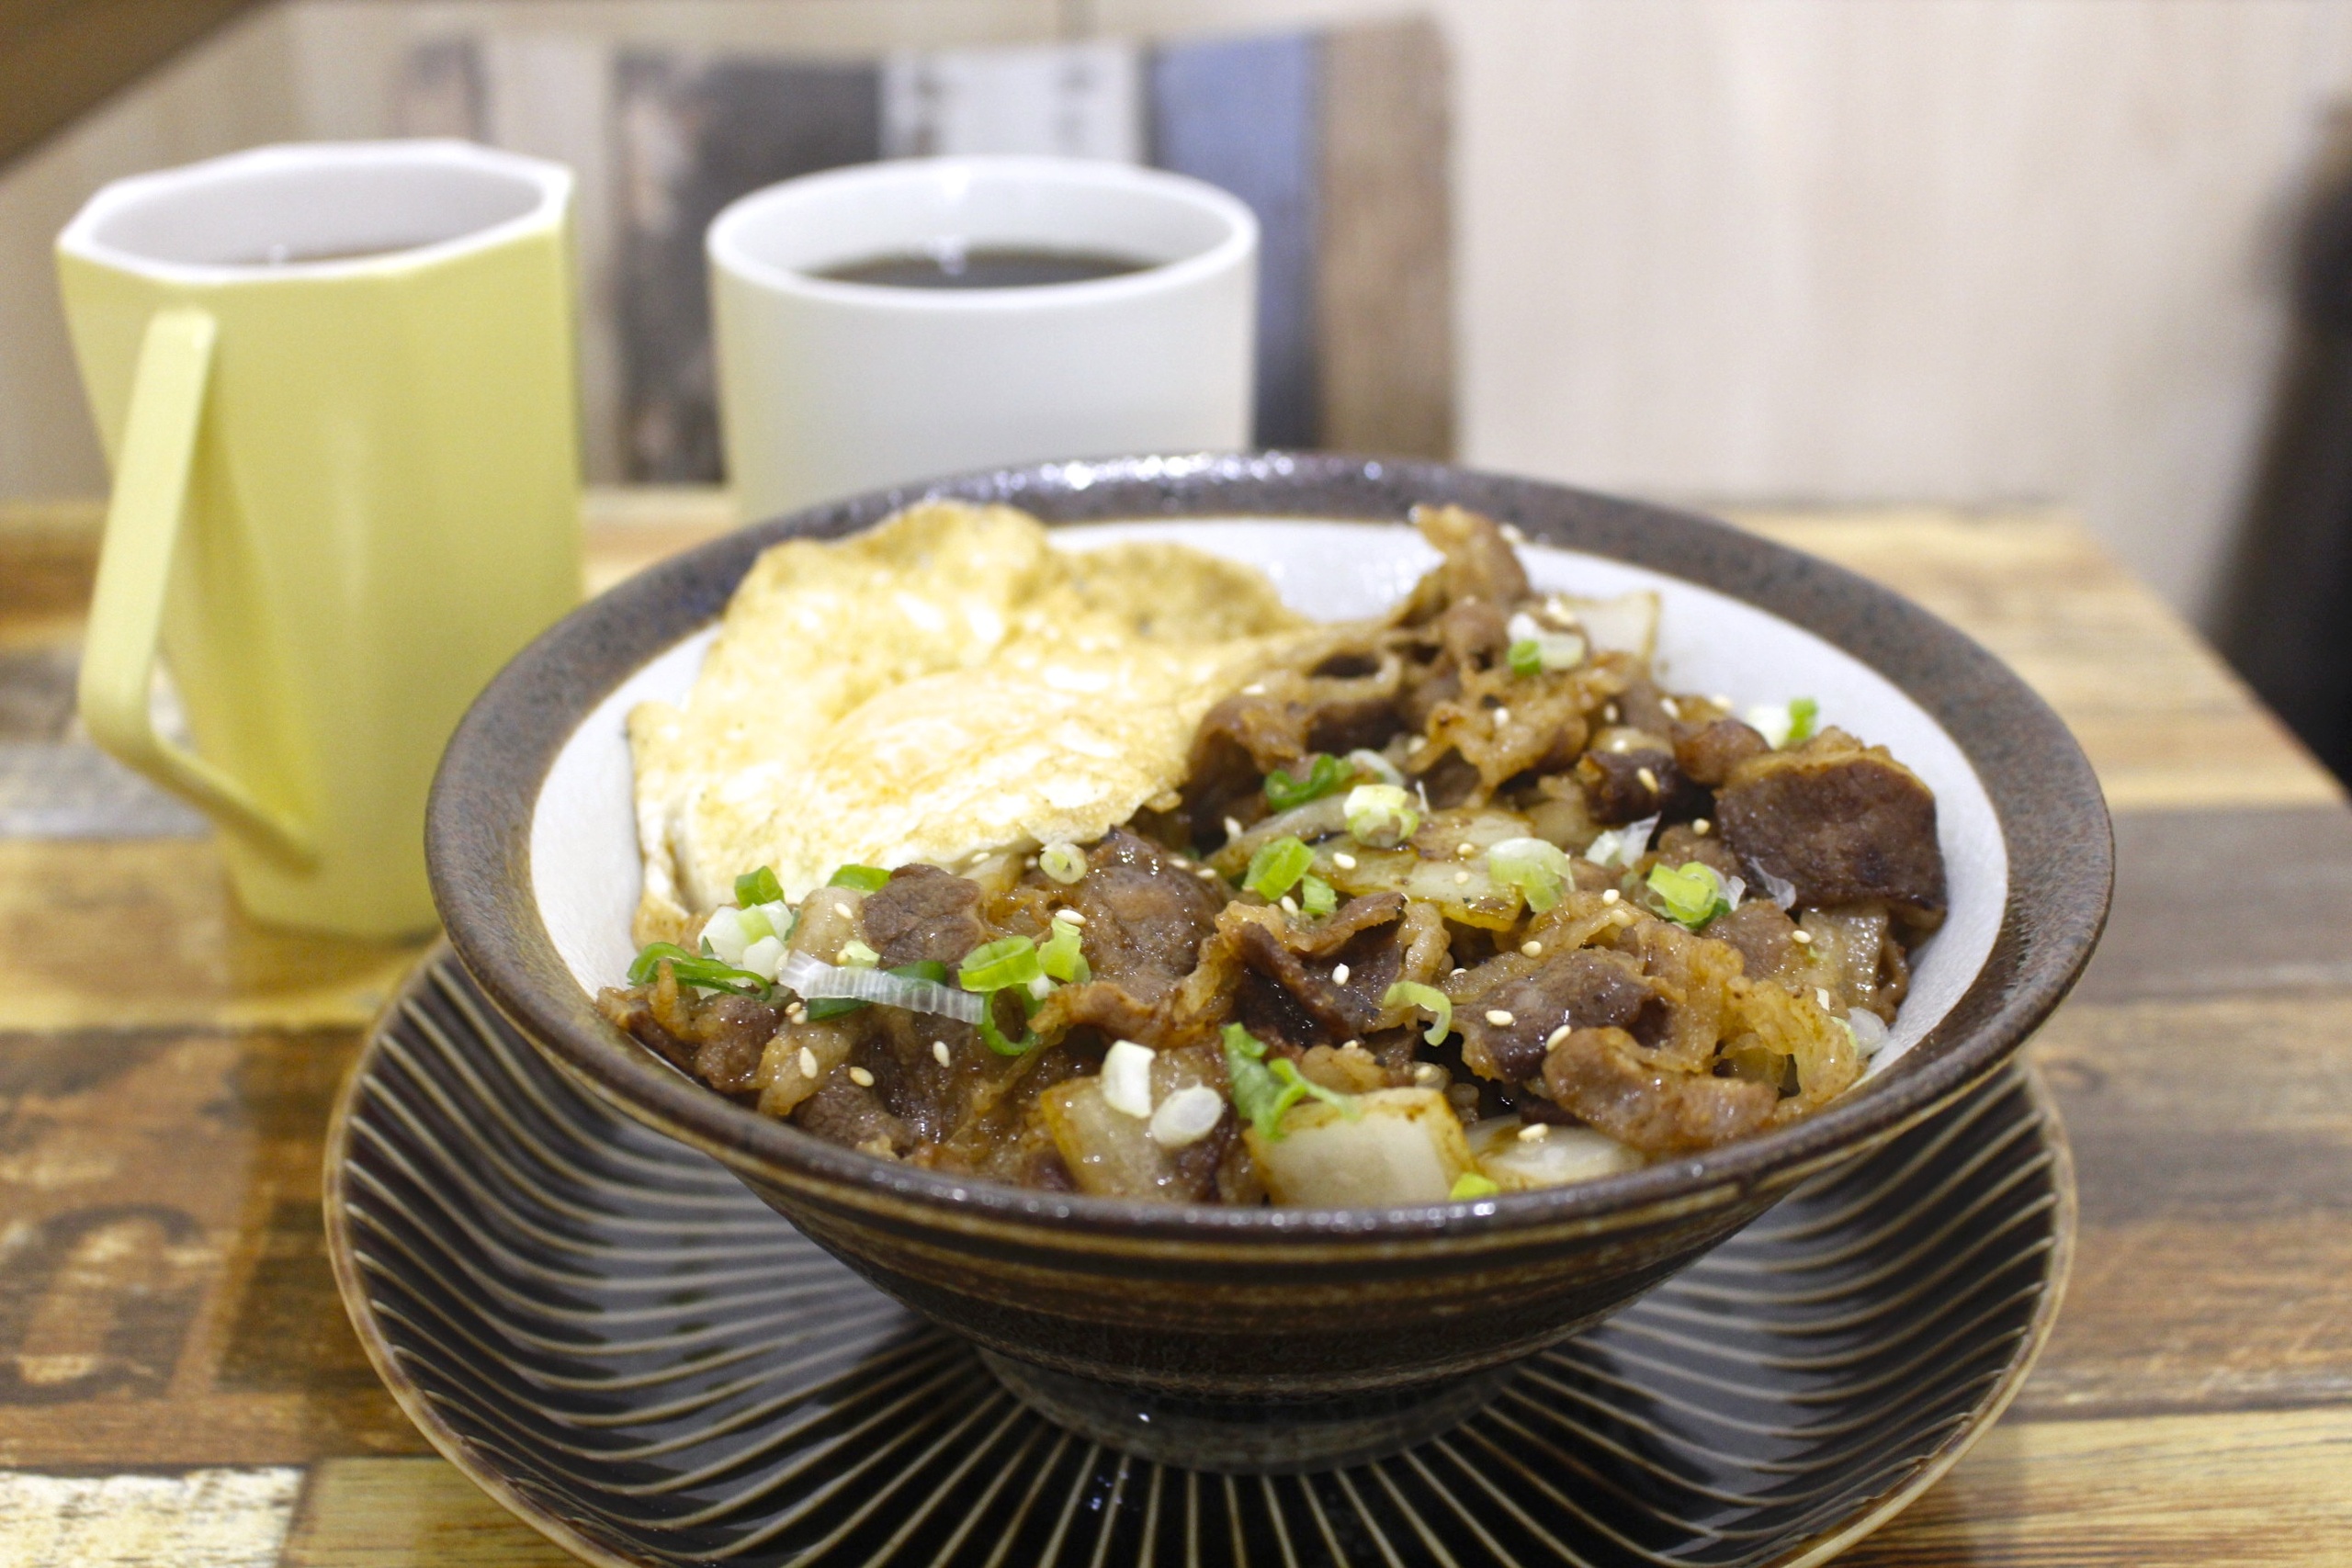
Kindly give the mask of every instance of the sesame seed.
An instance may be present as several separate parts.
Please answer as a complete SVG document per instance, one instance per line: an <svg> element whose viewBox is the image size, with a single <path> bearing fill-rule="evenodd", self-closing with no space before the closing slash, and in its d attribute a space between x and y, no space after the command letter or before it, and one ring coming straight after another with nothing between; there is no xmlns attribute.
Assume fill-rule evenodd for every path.
<svg viewBox="0 0 2352 1568"><path fill-rule="evenodd" d="M1465 886L1471 881L1470 874L1466 871L1457 871L1454 876L1454 883Z"/></svg>
<svg viewBox="0 0 2352 1568"><path fill-rule="evenodd" d="M854 1083L862 1088L871 1088L875 1082L874 1075L865 1068L859 1066L852 1066L849 1070L849 1076Z"/></svg>
<svg viewBox="0 0 2352 1568"><path fill-rule="evenodd" d="M1515 1023L1514 1014L1505 1010L1488 1010L1484 1015L1486 1020L1489 1024L1498 1027L1506 1027Z"/></svg>
<svg viewBox="0 0 2352 1568"><path fill-rule="evenodd" d="M1204 866L1196 870L1196 874L1202 880L1214 881L1217 880L1217 874L1213 868Z"/></svg>
<svg viewBox="0 0 2352 1568"><path fill-rule="evenodd" d="M818 1060L810 1048L804 1046L798 1052L797 1066L803 1077L812 1080L816 1078L819 1073Z"/></svg>
<svg viewBox="0 0 2352 1568"><path fill-rule="evenodd" d="M952 1057L949 1046L944 1041L933 1041L932 1048L932 1053L934 1059L942 1067L952 1066Z"/></svg>
<svg viewBox="0 0 2352 1568"><path fill-rule="evenodd" d="M1498 704L1492 712L1492 724L1498 728L1508 725L1511 721L1509 708Z"/></svg>
<svg viewBox="0 0 2352 1568"><path fill-rule="evenodd" d="M1340 1051L1360 1051L1363 1049L1362 1041L1351 1039L1342 1043Z"/></svg>
<svg viewBox="0 0 2352 1568"><path fill-rule="evenodd" d="M1031 854L1024 862L1025 867L1032 870L1038 869L1040 863L1039 857Z"/></svg>
<svg viewBox="0 0 2352 1568"><path fill-rule="evenodd" d="M1332 856L1335 866L1342 870L1355 870L1359 863L1353 855L1344 852L1337 852Z"/></svg>
<svg viewBox="0 0 2352 1568"><path fill-rule="evenodd" d="M1661 696L1660 705L1669 717L1679 720L1682 717L1679 705L1672 696Z"/></svg>
<svg viewBox="0 0 2352 1568"><path fill-rule="evenodd" d="M1450 977L1457 978L1466 976L1468 972L1467 968L1458 966L1451 971Z"/></svg>
<svg viewBox="0 0 2352 1568"><path fill-rule="evenodd" d="M1435 1063L1422 1062L1416 1064L1413 1070L1413 1077L1416 1084L1424 1088L1436 1087L1444 1081L1446 1077L1445 1070Z"/></svg>
<svg viewBox="0 0 2352 1568"><path fill-rule="evenodd" d="M1351 973L1351 966L1344 963L1335 965L1331 973L1331 980L1334 985L1345 985L1349 980Z"/></svg>
<svg viewBox="0 0 2352 1568"><path fill-rule="evenodd" d="M1825 1010L1831 1010L1834 1005L1830 993L1826 988L1816 987L1815 998L1820 1007Z"/></svg>
<svg viewBox="0 0 2352 1568"><path fill-rule="evenodd" d="M1546 1051L1557 1045L1572 1032L1573 1025L1564 1023L1554 1031L1545 1040Z"/></svg>
<svg viewBox="0 0 2352 1568"><path fill-rule="evenodd" d="M1608 723L1614 724L1619 722L1621 716L1618 705L1612 702L1604 706L1603 715L1605 719Z"/></svg>
<svg viewBox="0 0 2352 1568"><path fill-rule="evenodd" d="M1516 524L1507 523L1501 524L1498 530L1508 541L1515 545L1523 545L1528 543L1528 536Z"/></svg>
<svg viewBox="0 0 2352 1568"><path fill-rule="evenodd" d="M1605 891L1602 896L1602 901L1604 905L1613 905L1619 902L1621 895L1618 889L1611 888Z"/></svg>
<svg viewBox="0 0 2352 1568"><path fill-rule="evenodd" d="M1237 839L1242 835L1243 828L1237 818L1227 815L1224 819L1223 825L1229 839Z"/></svg>
<svg viewBox="0 0 2352 1568"><path fill-rule="evenodd" d="M1257 696L1265 694L1267 688L1263 682L1254 682L1241 688L1242 694Z"/></svg>
<svg viewBox="0 0 2352 1568"><path fill-rule="evenodd" d="M1549 1124L1537 1122L1523 1126L1517 1134L1518 1141L1528 1144L1541 1143L1549 1137L1550 1131Z"/></svg>
<svg viewBox="0 0 2352 1568"><path fill-rule="evenodd" d="M1082 914L1073 909L1064 908L1057 908L1052 916L1054 919L1081 926L1086 922Z"/></svg>
<svg viewBox="0 0 2352 1568"><path fill-rule="evenodd" d="M1644 787L1656 794L1659 787L1658 781L1653 770L1645 766L1637 769L1636 776Z"/></svg>
<svg viewBox="0 0 2352 1568"><path fill-rule="evenodd" d="M1521 944L1521 951L1522 954L1531 958L1540 957L1544 950L1540 941L1531 939Z"/></svg>
<svg viewBox="0 0 2352 1568"><path fill-rule="evenodd" d="M1299 907L1292 896L1284 894L1279 901L1280 907L1287 913L1295 915L1299 912Z"/></svg>
<svg viewBox="0 0 2352 1568"><path fill-rule="evenodd" d="M1695 834L1703 836L1711 830L1712 825L1709 819L1702 818L1693 819L1691 826L1692 830Z"/></svg>
<svg viewBox="0 0 2352 1568"><path fill-rule="evenodd" d="M808 1016L805 1005L796 1001L787 1008L786 1016L788 1020L795 1022L805 1021Z"/></svg>
<svg viewBox="0 0 2352 1568"><path fill-rule="evenodd" d="M1809 944L1815 940L1811 932L1800 928L1792 931L1790 940L1800 944Z"/></svg>
<svg viewBox="0 0 2352 1568"><path fill-rule="evenodd" d="M1727 710L1733 706L1732 697L1719 694L1710 696L1709 701L1715 706Z"/></svg>
<svg viewBox="0 0 2352 1568"><path fill-rule="evenodd" d="M1477 847L1475 843L1464 841L1457 845L1457 855L1462 858L1474 858L1477 852Z"/></svg>

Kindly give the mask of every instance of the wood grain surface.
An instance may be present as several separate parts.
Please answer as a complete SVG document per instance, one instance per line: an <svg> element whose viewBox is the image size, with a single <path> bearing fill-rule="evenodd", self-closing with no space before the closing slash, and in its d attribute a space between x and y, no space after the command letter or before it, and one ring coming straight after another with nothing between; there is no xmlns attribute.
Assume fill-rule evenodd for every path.
<svg viewBox="0 0 2352 1568"><path fill-rule="evenodd" d="M2009 1415L1941 1483L1843 1560L1860 1564L2329 1563L2352 1558L2352 818L2341 793L2179 622L2059 514L1746 514L1747 525L1891 583L1975 634L2026 675L2084 739L2117 810L2119 889L2109 936L2076 995L2029 1048L2059 1098L2075 1149L2083 1218L2072 1287L2050 1348ZM565 1559L430 1453L374 1381L346 1325L320 1247L318 1160L325 1111L369 1014L417 949L319 941L256 928L231 907L208 839L165 831L130 780L80 820L56 811L102 777L70 718L74 647L96 534L87 508L0 514L0 1562L538 1565ZM591 498L591 583L601 587L732 522L717 494L663 491Z"/></svg>

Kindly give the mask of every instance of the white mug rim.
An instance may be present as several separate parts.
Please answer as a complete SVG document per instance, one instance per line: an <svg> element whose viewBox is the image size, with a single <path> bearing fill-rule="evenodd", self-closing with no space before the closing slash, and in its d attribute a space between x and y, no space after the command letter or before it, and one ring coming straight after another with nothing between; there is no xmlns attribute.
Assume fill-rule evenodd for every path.
<svg viewBox="0 0 2352 1568"><path fill-rule="evenodd" d="M978 154L887 160L815 173L769 186L739 197L718 212L706 233L706 254L713 269L765 290L842 308L969 314L1031 310L1060 305L1102 304L1177 289L1246 264L1258 249L1259 227L1255 215L1242 200L1206 181L1162 170L1098 160L1041 156ZM960 289L913 288L824 277L757 256L743 239L743 231L774 209L854 185L912 185L958 176L1023 179L1077 189L1121 190L1182 203L1224 223L1227 232L1203 252L1106 277L1050 284Z"/></svg>
<svg viewBox="0 0 2352 1568"><path fill-rule="evenodd" d="M57 237L59 254L149 279L189 286L221 286L405 273L498 246L519 237L545 231L561 221L575 183L571 171L563 164L450 138L281 143L258 147L110 181L92 196ZM399 166L466 169L514 177L537 189L537 198L521 213L448 237L364 256L277 263L200 263L175 261L130 251L101 238L104 226L128 210L209 180L241 174Z"/></svg>

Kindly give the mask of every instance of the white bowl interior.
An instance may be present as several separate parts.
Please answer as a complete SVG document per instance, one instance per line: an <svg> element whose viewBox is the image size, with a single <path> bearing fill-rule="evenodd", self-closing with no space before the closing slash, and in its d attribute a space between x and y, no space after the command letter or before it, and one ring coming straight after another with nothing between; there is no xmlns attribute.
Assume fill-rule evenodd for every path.
<svg viewBox="0 0 2352 1568"><path fill-rule="evenodd" d="M1883 676L1806 629L1722 593L1657 571L1577 552L1529 544L1519 552L1537 587L1596 597L1653 588L1663 601L1657 671L1670 689L1726 694L1742 705L1810 695L1819 701L1823 721L1889 748L1934 790L1951 903L1947 924L1917 953L1911 992L1871 1072L1881 1072L1926 1033L1964 994L1992 950L2007 897L2007 851L1990 797L1959 747L1935 720ZM618 984L635 952L628 931L641 886L625 715L641 700L684 700L717 628L712 626L681 640L634 674L585 717L560 752L536 803L531 842L533 891L554 946L585 989ZM1179 541L1263 569L1293 608L1316 618L1338 619L1374 615L1399 599L1438 556L1408 526L1234 517L1083 525L1056 531L1057 545L1080 550L1133 537Z"/></svg>

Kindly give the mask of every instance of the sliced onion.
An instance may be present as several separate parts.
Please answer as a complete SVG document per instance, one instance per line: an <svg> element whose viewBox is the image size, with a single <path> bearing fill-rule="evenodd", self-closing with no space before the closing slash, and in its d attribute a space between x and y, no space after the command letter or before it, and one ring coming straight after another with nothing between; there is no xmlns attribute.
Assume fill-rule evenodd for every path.
<svg viewBox="0 0 2352 1568"><path fill-rule="evenodd" d="M1887 1025L1875 1013L1862 1008L1852 1008L1843 1021L1852 1036L1859 1051L1866 1057L1874 1055L1886 1044L1889 1034Z"/></svg>
<svg viewBox="0 0 2352 1568"><path fill-rule="evenodd" d="M1631 870L1646 852L1661 818L1655 815L1599 834L1584 851L1582 858L1600 865L1615 865Z"/></svg>
<svg viewBox="0 0 2352 1568"><path fill-rule="evenodd" d="M1761 887L1784 912L1793 908L1796 902L1796 890L1792 883L1772 874L1752 860L1746 861L1747 869L1753 873Z"/></svg>
<svg viewBox="0 0 2352 1568"><path fill-rule="evenodd" d="M977 1025L983 1018L988 998L933 981L892 975L884 970L832 965L801 953L786 957L776 979L805 1000L843 998L896 1007L911 1011L942 1015Z"/></svg>

